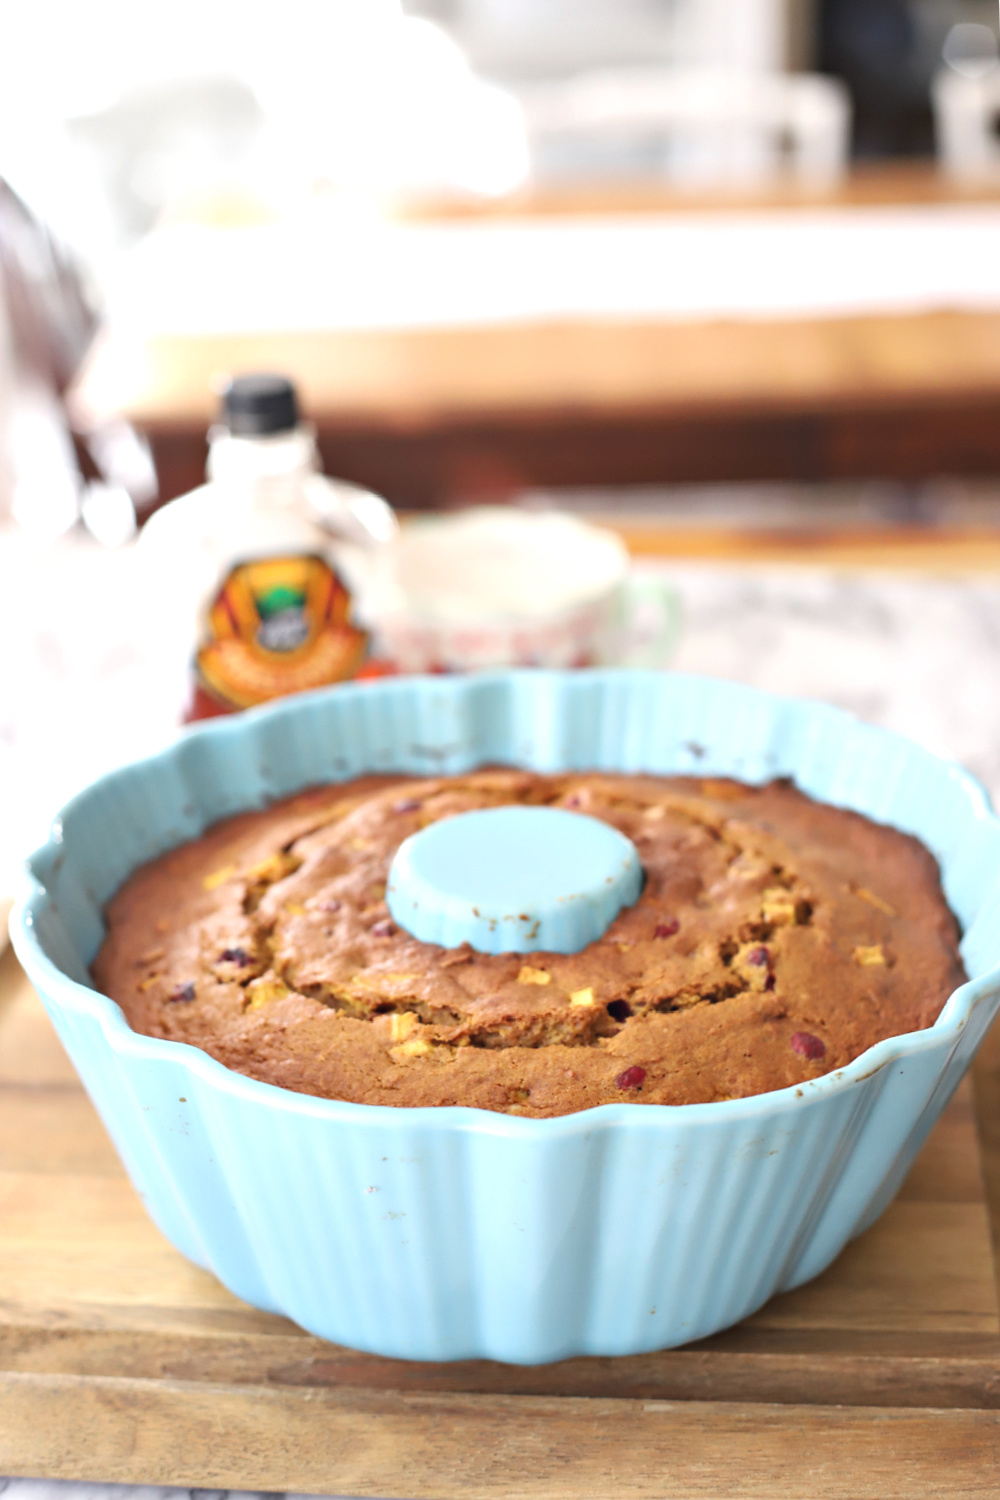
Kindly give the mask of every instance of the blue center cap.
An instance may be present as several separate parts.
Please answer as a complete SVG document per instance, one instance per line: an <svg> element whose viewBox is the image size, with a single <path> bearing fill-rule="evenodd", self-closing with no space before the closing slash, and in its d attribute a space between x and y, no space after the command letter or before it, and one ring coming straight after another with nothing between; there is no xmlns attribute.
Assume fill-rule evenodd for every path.
<svg viewBox="0 0 1000 1500"><path fill-rule="evenodd" d="M598 819L556 808L514 805L460 814L436 822L403 842L391 863L386 901L395 923L422 941L453 948L465 942L484 953L548 951L573 954L602 936L622 908L637 901L644 880L635 845L619 831Z"/></svg>

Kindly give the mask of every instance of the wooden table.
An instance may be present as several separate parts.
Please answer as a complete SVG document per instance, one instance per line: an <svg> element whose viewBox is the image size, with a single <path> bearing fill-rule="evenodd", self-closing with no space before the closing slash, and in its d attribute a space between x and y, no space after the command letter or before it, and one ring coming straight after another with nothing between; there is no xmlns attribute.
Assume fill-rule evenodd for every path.
<svg viewBox="0 0 1000 1500"><path fill-rule="evenodd" d="M944 313L778 322L658 323L563 322L545 325L131 338L112 329L98 340L71 396L81 423L124 413L151 437L165 499L194 486L203 478L206 429L216 410L213 382L226 372L265 368L285 370L298 382L329 472L369 484L400 505L425 506L461 499L507 496L528 487L774 479L810 480L876 476L914 479L942 472L971 474L1000 472L1000 314ZM918 203L996 198L996 190L963 191L921 171L865 175L826 197L790 188L737 200L745 204ZM480 211L484 214L592 211L595 193L547 200L521 198ZM705 207L707 200L637 193L602 196L604 211ZM443 205L437 213L469 216L469 205ZM732 209L732 196L714 202Z"/></svg>

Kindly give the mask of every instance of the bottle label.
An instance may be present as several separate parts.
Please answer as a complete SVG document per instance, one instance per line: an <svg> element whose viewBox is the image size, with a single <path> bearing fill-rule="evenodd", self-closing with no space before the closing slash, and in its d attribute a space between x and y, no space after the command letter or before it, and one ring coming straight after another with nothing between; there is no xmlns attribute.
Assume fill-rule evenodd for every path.
<svg viewBox="0 0 1000 1500"><path fill-rule="evenodd" d="M323 558L308 555L271 558L238 564L230 571L209 609L206 632L195 660L199 687L224 709L244 709L283 695L330 684L356 676L364 661L368 650L368 635L350 623L351 597L336 573Z"/></svg>

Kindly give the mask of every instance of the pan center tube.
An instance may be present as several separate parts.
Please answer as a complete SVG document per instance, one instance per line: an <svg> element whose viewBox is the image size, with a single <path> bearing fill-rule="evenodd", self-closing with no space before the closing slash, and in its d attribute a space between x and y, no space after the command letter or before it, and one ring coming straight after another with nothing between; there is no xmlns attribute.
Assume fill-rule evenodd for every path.
<svg viewBox="0 0 1000 1500"><path fill-rule="evenodd" d="M598 819L559 808L512 805L460 814L435 822L404 841L393 859L387 886L386 902L396 924L420 940L452 949L464 943L483 953L578 952L601 937L622 910L639 899L644 877L635 844L617 829Z"/></svg>

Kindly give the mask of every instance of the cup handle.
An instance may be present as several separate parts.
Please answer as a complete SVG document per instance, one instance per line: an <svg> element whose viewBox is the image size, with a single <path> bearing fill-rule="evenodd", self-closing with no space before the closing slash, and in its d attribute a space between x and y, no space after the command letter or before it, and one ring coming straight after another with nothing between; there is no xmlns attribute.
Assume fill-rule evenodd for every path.
<svg viewBox="0 0 1000 1500"><path fill-rule="evenodd" d="M668 665L676 649L681 631L682 617L680 602L674 587L662 578L650 573L632 572L624 583L620 641L617 656L617 664L640 668L661 668Z"/></svg>

